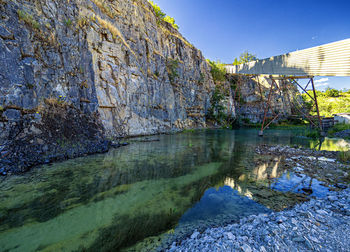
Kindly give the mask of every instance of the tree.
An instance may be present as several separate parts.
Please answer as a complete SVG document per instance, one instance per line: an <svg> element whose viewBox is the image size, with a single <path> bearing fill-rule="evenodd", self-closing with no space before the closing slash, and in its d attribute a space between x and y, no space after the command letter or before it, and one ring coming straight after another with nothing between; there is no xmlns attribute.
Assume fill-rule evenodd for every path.
<svg viewBox="0 0 350 252"><path fill-rule="evenodd" d="M250 53L247 51L246 51L242 53L241 54L239 58L239 61L236 57L233 63L233 65L238 65L246 63L257 60L256 55L254 55Z"/></svg>
<svg viewBox="0 0 350 252"><path fill-rule="evenodd" d="M224 81L226 80L225 76L226 74L226 70L224 64L219 61L210 61L208 58L207 61L209 64L211 68L211 74L215 82L218 81Z"/></svg>
<svg viewBox="0 0 350 252"><path fill-rule="evenodd" d="M327 88L326 93L325 91L325 96L328 97L339 97L339 91L335 89Z"/></svg>

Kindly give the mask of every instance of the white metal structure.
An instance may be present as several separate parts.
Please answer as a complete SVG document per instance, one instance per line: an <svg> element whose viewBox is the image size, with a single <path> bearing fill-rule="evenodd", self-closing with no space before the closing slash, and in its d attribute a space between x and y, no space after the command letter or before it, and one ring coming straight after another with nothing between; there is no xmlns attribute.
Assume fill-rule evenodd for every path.
<svg viewBox="0 0 350 252"><path fill-rule="evenodd" d="M264 74L271 75L298 76L350 76L350 39L347 39L339 41L294 52L265 59L254 61L248 63L235 66L233 65L227 65L226 68L227 72L233 74L245 74L260 75Z"/></svg>

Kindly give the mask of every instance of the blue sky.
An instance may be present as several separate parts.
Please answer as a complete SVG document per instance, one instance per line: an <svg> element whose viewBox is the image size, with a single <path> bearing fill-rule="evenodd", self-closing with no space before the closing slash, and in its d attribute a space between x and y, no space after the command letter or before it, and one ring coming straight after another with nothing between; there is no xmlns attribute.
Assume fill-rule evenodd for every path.
<svg viewBox="0 0 350 252"><path fill-rule="evenodd" d="M214 60L219 60L226 63L232 63L235 57L239 56L241 52L248 50L259 58L265 58L340 40L350 38L350 1L343 0L217 0L154 0L169 16L173 16L180 27L180 32L193 44L202 51L205 57ZM325 81L316 83L319 89L323 89L329 86L336 88L350 88L350 77L319 77L315 80L323 79Z"/></svg>

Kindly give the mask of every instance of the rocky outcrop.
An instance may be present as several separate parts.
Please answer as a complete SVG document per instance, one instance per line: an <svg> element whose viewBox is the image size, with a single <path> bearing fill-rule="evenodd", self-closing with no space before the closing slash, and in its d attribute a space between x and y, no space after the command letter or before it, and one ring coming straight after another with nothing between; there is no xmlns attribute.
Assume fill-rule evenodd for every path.
<svg viewBox="0 0 350 252"><path fill-rule="evenodd" d="M205 115L210 105L210 96L214 85L206 62L200 51L195 48L175 29L168 23L157 20L152 8L146 0L118 0L113 2L97 0L71 0L63 1L53 0L35 1L13 0L0 0L0 168L2 173L23 171L36 164L108 150L108 138L161 133L193 127L205 127Z"/></svg>
<svg viewBox="0 0 350 252"><path fill-rule="evenodd" d="M243 120L249 123L258 123L262 122L264 116L265 108L266 107L270 92L270 88L272 84L272 80L268 76L252 77L241 77L228 75L228 79L231 84L234 94L236 114ZM279 119L286 118L292 114L293 105L292 101L297 98L298 90L295 85L285 80L275 80L275 83L280 87L280 91L274 84L271 92L270 105L267 111L267 117L271 118L275 117L275 114L280 114Z"/></svg>
<svg viewBox="0 0 350 252"><path fill-rule="evenodd" d="M205 113L210 105L209 100L213 83L211 79L208 66L201 53L182 37L180 33L168 23L157 20L150 5L145 1L115 1L113 5L109 5L113 18L105 14L106 10L90 4L80 10L84 17L96 17L96 21L87 31L87 39L92 56L95 76L95 83L101 118L107 134L113 136L152 134L191 127L205 127Z"/></svg>

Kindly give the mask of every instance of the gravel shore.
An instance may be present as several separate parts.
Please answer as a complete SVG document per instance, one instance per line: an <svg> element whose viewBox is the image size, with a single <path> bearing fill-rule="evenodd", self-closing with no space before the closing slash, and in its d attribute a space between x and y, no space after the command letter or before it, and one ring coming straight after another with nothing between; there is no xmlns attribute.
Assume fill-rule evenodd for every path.
<svg viewBox="0 0 350 252"><path fill-rule="evenodd" d="M173 243L171 247L168 251L242 251L246 252L263 251L350 251L350 187L340 192L330 192L326 198L322 199L312 199L308 202L298 205L291 209L279 212L274 212L267 214L252 215L248 217L241 219L240 223L229 225L224 227L207 229L203 233L195 232L190 237L178 244Z"/></svg>

